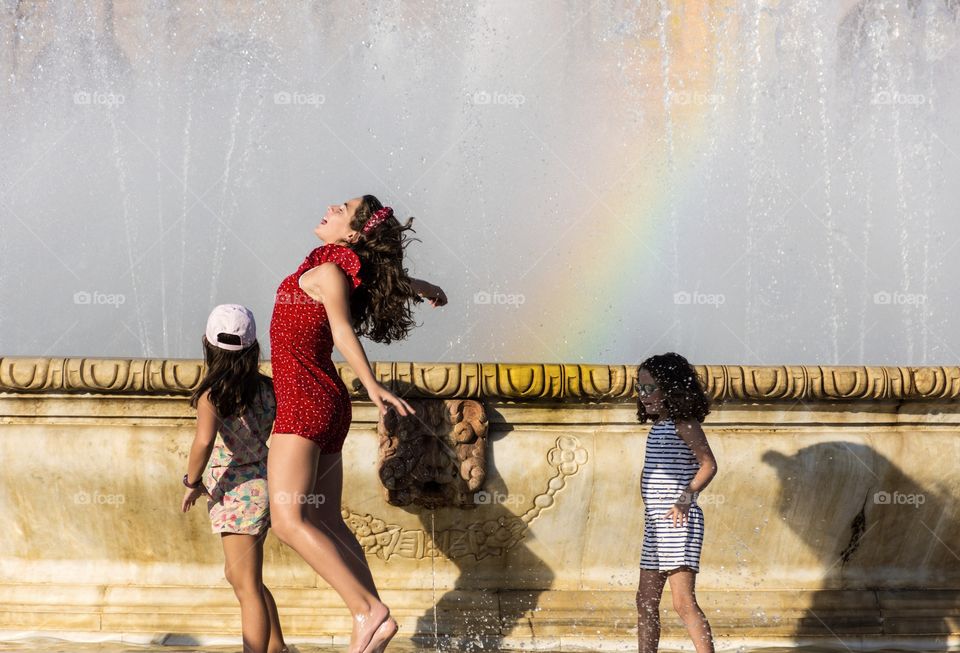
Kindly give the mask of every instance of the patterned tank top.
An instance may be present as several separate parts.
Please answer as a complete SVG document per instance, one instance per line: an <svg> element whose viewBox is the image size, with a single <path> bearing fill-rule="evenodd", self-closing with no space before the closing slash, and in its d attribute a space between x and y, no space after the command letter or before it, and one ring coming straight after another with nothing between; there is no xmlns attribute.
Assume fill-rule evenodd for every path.
<svg viewBox="0 0 960 653"><path fill-rule="evenodd" d="M241 415L220 420L215 444L208 467L238 466L266 460L268 452L267 441L270 436L276 412L276 403L271 384L263 381L253 402Z"/></svg>

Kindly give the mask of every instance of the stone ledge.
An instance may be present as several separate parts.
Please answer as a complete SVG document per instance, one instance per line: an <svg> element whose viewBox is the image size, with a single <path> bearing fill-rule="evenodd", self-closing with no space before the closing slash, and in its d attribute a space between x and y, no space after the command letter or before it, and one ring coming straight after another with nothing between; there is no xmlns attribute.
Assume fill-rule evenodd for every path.
<svg viewBox="0 0 960 653"><path fill-rule="evenodd" d="M924 638L960 635L960 590L895 590L703 591L697 594L718 639L730 637L754 638L898 636ZM187 587L159 586L122 587L23 584L0 586L0 629L215 635L239 632L239 610L229 587L189 588L190 600L185 600ZM514 590L485 591L465 590L444 593L436 612L440 637L465 637L485 640L550 641L603 640L608 642L633 640L637 631L633 591L547 591L542 593ZM344 639L350 632L350 620L337 596L330 590L279 588L275 592L286 634L292 641L299 637ZM406 638L433 639L433 598L430 590L384 592ZM665 591L661 607L664 637L684 638L686 630L671 609L670 590ZM103 601L92 605L82 599L102 595Z"/></svg>
<svg viewBox="0 0 960 653"><path fill-rule="evenodd" d="M835 653L849 653L853 651L884 653L891 651L960 651L960 638L945 636L917 637L884 636L822 637L795 636L752 638L715 636L716 650L742 653L744 649L776 648L785 649L803 648ZM40 645L69 649L72 643L133 644L143 646L176 646L185 647L240 646L240 635L207 635L203 636L175 633L150 634L117 632L51 631L0 630L0 642L18 642L28 650L40 650ZM569 637L526 640L511 637L493 638L472 638L453 637L441 639L442 650L487 650L498 646L501 651L538 651L543 653L570 652L631 652L636 650L636 638L620 639L597 637ZM287 638L288 643L297 646L345 647L348 639L340 637L303 637ZM673 635L660 638L661 649L691 651L689 637ZM417 638L416 642L402 633L392 640L399 651L409 651L414 645L434 647L433 639Z"/></svg>
<svg viewBox="0 0 960 653"><path fill-rule="evenodd" d="M549 401L625 402L634 398L635 365L480 363L452 363L374 362L375 376L388 387L401 390L410 397L498 399L526 402ZM960 367L824 366L768 366L700 365L695 367L712 401L744 401L952 401L960 398ZM188 395L201 379L202 361L190 359L129 359L0 357L0 393L32 394L51 393L81 393L139 395ZM339 373L356 398L364 396L350 368L340 362ZM263 363L264 372L270 373L270 363Z"/></svg>

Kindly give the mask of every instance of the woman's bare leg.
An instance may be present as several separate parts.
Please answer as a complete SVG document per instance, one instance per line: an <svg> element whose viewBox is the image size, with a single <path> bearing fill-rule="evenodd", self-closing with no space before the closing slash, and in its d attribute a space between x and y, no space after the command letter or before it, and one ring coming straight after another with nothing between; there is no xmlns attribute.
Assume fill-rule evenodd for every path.
<svg viewBox="0 0 960 653"><path fill-rule="evenodd" d="M240 603L243 646L244 653L267 653L271 636L269 611L264 597L261 572L262 568L262 538L251 535L223 533L221 537L225 556L225 575Z"/></svg>
<svg viewBox="0 0 960 653"><path fill-rule="evenodd" d="M688 568L682 568L668 575L675 610L685 625L696 649L697 653L714 653L714 646L711 629L706 617L696 601L695 590L696 573Z"/></svg>
<svg viewBox="0 0 960 653"><path fill-rule="evenodd" d="M341 453L318 456L317 477L313 489L314 501L308 503L307 518L317 528L329 534L344 560L368 591L380 599L362 547L344 522L341 515L343 473Z"/></svg>
<svg viewBox="0 0 960 653"><path fill-rule="evenodd" d="M318 528L309 518L311 505L320 501L328 502L327 495L340 497L342 476L330 478L329 474L318 474L319 450L313 442L297 435L287 434L273 434L268 459L268 486L272 527L278 538L297 552L342 598L354 619L353 635L349 649L350 653L380 653L396 628L396 622L389 615L389 609L380 601L368 572L366 578L356 573L358 562L344 542L335 537L329 529ZM318 488L323 498L311 497ZM326 460L324 466L329 468L331 461ZM337 518L342 523L338 507ZM329 511L325 510L317 514L325 515Z"/></svg>
<svg viewBox="0 0 960 653"><path fill-rule="evenodd" d="M636 601L638 616L638 647L639 653L656 653L659 643L661 627L660 621L659 608L663 590L667 578L666 574L658 571L641 569Z"/></svg>
<svg viewBox="0 0 960 653"><path fill-rule="evenodd" d="M329 535L346 563L359 581L375 596L380 599L362 548L343 520L341 512L341 501L343 478L342 457L340 453L318 456L317 474L313 490L315 500L308 502L307 519L315 526ZM395 622L391 617L382 631L376 633L371 644L372 650L379 653L384 649L397 630ZM362 624L355 620L353 636L358 638Z"/></svg>

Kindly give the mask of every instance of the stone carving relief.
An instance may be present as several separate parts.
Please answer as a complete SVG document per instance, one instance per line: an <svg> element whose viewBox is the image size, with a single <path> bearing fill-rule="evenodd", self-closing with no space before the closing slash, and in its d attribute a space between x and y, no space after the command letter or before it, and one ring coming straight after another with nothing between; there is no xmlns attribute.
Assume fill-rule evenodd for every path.
<svg viewBox="0 0 960 653"><path fill-rule="evenodd" d="M588 461L588 454L577 437L561 435L545 457L552 472L552 476L545 480L543 491L534 497L525 511L518 515L512 513L483 520L480 512L478 520L461 528L448 528L432 533L430 529L408 529L372 515L354 512L345 505L342 509L343 518L367 553L388 560L396 557L418 559L445 556L453 559L471 556L478 560L491 556L499 556L522 540L527 530L542 512L556 504L556 494L565 487L569 477L575 476Z"/></svg>
<svg viewBox="0 0 960 653"><path fill-rule="evenodd" d="M417 505L427 508L450 506L475 508L475 493L480 490L486 477L486 448L488 424L482 404L478 400L409 400L416 413L402 418L394 410L381 417L378 426L380 459L378 472L385 489L388 503L396 506Z"/></svg>

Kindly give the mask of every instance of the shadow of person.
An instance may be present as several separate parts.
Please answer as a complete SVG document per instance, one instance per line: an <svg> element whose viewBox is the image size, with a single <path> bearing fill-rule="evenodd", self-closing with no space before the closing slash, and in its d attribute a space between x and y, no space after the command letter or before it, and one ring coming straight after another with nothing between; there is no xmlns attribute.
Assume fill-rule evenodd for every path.
<svg viewBox="0 0 960 653"><path fill-rule="evenodd" d="M531 620L541 594L552 586L556 574L526 543L532 536L526 523L510 509L513 503L504 503L504 497L511 497L505 484L494 468L488 467L488 480L485 486L486 497L492 497L475 509L453 509L421 510L418 516L426 531L430 533L434 523L461 524L466 540L437 532L434 540L438 552L457 567L457 580L418 618L414 642L419 645L464 651L484 649L501 650L506 635L513 633L518 637L531 638L536 634Z"/></svg>
<svg viewBox="0 0 960 653"><path fill-rule="evenodd" d="M789 456L770 449L761 458L777 471L780 484L777 500L778 514L817 558L823 579L797 624L795 636L857 637L867 635L897 635L906 637L950 633L952 625L947 615L933 616L945 597L956 596L955 588L960 577L955 543L960 535L954 502L942 488L925 487L873 448L856 442L832 441L808 446Z"/></svg>
<svg viewBox="0 0 960 653"><path fill-rule="evenodd" d="M459 651L500 649L508 633L525 638L533 638L532 614L537 607L540 594L551 587L555 576L547 564L525 544L532 538L529 526L541 509L533 505L533 498L511 493L497 469L492 441L505 437L511 429L498 414L476 402L410 399L418 414L412 418L386 418L380 422L380 475L391 503L417 516L430 543L425 555L456 565L456 580L417 619L413 642L421 646L452 648ZM490 416L499 424L495 434L490 435L488 426ZM550 479L550 470L544 470L544 487ZM402 396L410 388L396 388Z"/></svg>

